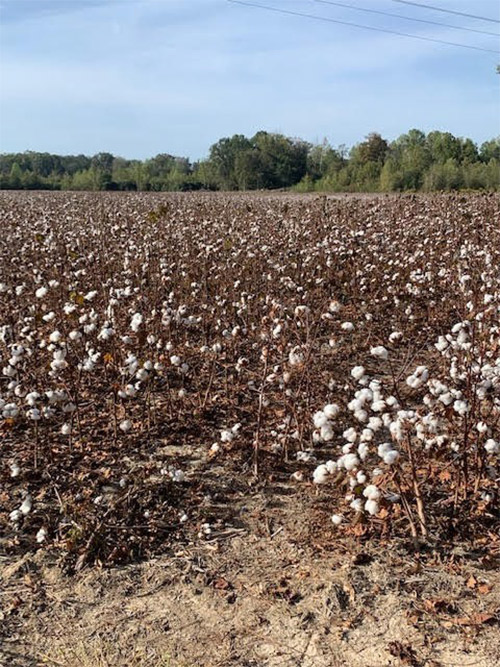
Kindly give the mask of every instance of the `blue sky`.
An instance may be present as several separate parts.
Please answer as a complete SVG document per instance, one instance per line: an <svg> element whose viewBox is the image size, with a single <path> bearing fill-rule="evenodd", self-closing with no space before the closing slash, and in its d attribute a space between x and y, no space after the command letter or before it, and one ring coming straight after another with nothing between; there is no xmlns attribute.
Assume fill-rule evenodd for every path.
<svg viewBox="0 0 500 667"><path fill-rule="evenodd" d="M411 128L448 130L459 136L469 136L479 143L500 134L500 77L495 71L498 55L231 4L225 0L0 0L0 152L31 150L91 154L104 150L130 158L143 158L164 152L196 158L205 157L212 142L235 133L250 135L262 128L318 142L326 137L334 145L352 145L374 130L391 140ZM500 51L500 38L342 8L312 0L254 0L259 4ZM390 0L344 0L345 4L481 30L500 33L500 25L419 8ZM500 19L498 0L420 0L431 5Z"/></svg>

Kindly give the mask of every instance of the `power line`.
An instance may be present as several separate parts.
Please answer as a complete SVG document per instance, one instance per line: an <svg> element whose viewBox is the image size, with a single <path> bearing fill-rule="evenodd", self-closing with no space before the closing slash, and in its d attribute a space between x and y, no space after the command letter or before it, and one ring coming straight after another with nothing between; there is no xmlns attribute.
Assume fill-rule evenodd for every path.
<svg viewBox="0 0 500 667"><path fill-rule="evenodd" d="M423 23L465 31L500 37L500 35L497 33L448 24L440 22L410 17L393 13L372 9L360 7L330 0L312 0L314 1L323 4L341 7L363 12L398 18L411 21Z"/></svg>
<svg viewBox="0 0 500 667"><path fill-rule="evenodd" d="M436 43L490 53L500 55L500 52L495 50L441 40L440 39L414 35L386 29L349 22L339 20L290 10L281 9L269 6L241 0L226 0L231 3L254 8L258 8L283 14L297 16L311 19L319 21L337 24L396 35Z"/></svg>
<svg viewBox="0 0 500 667"><path fill-rule="evenodd" d="M412 5L421 8L429 9L455 15L496 23L500 23L500 20L466 13L425 4L421 3L414 2L409 0L394 0L392 1L407 5Z"/></svg>

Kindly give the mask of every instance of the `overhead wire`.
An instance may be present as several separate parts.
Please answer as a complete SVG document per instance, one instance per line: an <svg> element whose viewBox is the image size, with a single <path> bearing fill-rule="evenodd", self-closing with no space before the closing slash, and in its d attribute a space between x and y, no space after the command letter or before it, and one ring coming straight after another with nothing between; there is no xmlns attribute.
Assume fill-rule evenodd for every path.
<svg viewBox="0 0 500 667"><path fill-rule="evenodd" d="M361 7L332 0L312 0L315 2L326 5L331 5L363 12L376 14L391 17L422 23L459 30L494 36L498 38L500 34L488 31L460 26L453 25L435 21L406 16L389 12L373 9Z"/></svg>
<svg viewBox="0 0 500 667"><path fill-rule="evenodd" d="M371 26L330 18L293 10L287 10L244 0L226 0L230 3L253 8L257 8L282 14L296 16L329 23L344 25L357 28L401 36L409 38L451 46L500 55L500 51L486 48L443 40L419 35L415 35L378 27Z"/></svg>
<svg viewBox="0 0 500 667"><path fill-rule="evenodd" d="M396 3L414 6L421 8L429 9L446 13L489 22L500 23L500 20L489 17L480 16L455 10L446 9L444 8L408 0L392 0Z"/></svg>

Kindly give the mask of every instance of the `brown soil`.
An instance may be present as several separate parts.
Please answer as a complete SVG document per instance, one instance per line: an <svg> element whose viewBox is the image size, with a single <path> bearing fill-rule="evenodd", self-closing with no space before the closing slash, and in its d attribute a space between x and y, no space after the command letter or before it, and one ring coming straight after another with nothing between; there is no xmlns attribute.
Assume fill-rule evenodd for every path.
<svg viewBox="0 0 500 667"><path fill-rule="evenodd" d="M115 569L86 568L70 577L51 561L50 553L42 551L19 558L4 559L0 566L3 646L0 650L0 666L56 665L94 667L158 666L347 667L496 667L500 653L499 611L500 605L500 576L497 562L461 548L434 548L416 553L412 544L350 543L336 540L333 533L320 535L312 518L316 506L329 498L315 498L290 484L283 484L279 495L262 488L233 503L233 521L220 522L209 536L197 537L177 551L154 560Z"/></svg>

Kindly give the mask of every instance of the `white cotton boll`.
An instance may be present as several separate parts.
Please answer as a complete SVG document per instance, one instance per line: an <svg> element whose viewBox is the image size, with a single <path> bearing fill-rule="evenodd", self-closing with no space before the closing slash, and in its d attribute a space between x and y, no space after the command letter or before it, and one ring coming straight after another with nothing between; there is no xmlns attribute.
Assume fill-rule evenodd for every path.
<svg viewBox="0 0 500 667"><path fill-rule="evenodd" d="M365 460L369 453L369 449L368 445L364 442L361 442L358 447L357 450L359 456L361 460Z"/></svg>
<svg viewBox="0 0 500 667"><path fill-rule="evenodd" d="M62 336L62 334L57 330L50 334L49 339L51 343L57 343L61 340Z"/></svg>
<svg viewBox="0 0 500 667"><path fill-rule="evenodd" d="M398 460L400 455L399 454L396 450L392 450L385 453L382 458L384 462L388 465L392 465Z"/></svg>
<svg viewBox="0 0 500 667"><path fill-rule="evenodd" d="M370 351L371 355L377 358L379 358L383 360L387 360L389 356L388 350L383 346L379 345L380 346L372 347Z"/></svg>
<svg viewBox="0 0 500 667"><path fill-rule="evenodd" d="M440 352L441 352L445 351L448 347L449 346L449 342L447 340L444 336L440 336L438 337L438 341L435 345L436 349Z"/></svg>
<svg viewBox="0 0 500 667"><path fill-rule="evenodd" d="M336 462L330 460L326 462L325 465L329 474L333 474L337 470L337 466Z"/></svg>
<svg viewBox="0 0 500 667"><path fill-rule="evenodd" d="M358 498L356 498L350 503L350 507L357 512L362 512L363 508L363 503L362 499Z"/></svg>
<svg viewBox="0 0 500 667"><path fill-rule="evenodd" d="M172 365L177 367L181 365L181 359L180 357L176 355L172 355L170 358L170 361Z"/></svg>
<svg viewBox="0 0 500 667"><path fill-rule="evenodd" d="M19 465L15 462L10 466L10 475L13 479L14 478L18 477L21 471L21 469Z"/></svg>
<svg viewBox="0 0 500 667"><path fill-rule="evenodd" d="M137 332L139 329L143 321L143 315L139 313L135 313L132 318L131 320L130 327L132 331Z"/></svg>
<svg viewBox="0 0 500 667"><path fill-rule="evenodd" d="M398 409L400 406L398 401L395 397L391 395L385 399L386 405L394 409Z"/></svg>
<svg viewBox="0 0 500 667"><path fill-rule="evenodd" d="M304 361L304 354L300 347L301 346L296 346L290 351L289 356L289 362L291 366L301 365Z"/></svg>
<svg viewBox="0 0 500 667"><path fill-rule="evenodd" d="M331 441L334 437L334 432L332 427L330 423L326 423L321 427L320 432L321 439L325 442L327 442Z"/></svg>
<svg viewBox="0 0 500 667"><path fill-rule="evenodd" d="M447 406L451 405L451 404L454 400L453 395L449 392L445 392L447 393L441 394L438 398L438 400Z"/></svg>
<svg viewBox="0 0 500 667"><path fill-rule="evenodd" d="M47 288L42 286L43 287L38 288L35 293L36 298L41 299L45 297L48 291L48 289Z"/></svg>
<svg viewBox="0 0 500 667"><path fill-rule="evenodd" d="M55 313L52 311L42 316L42 318L45 322L49 322L53 320L55 317Z"/></svg>
<svg viewBox="0 0 500 667"><path fill-rule="evenodd" d="M333 403L334 404L328 404L323 408L323 412L326 416L329 419L333 419L339 415L340 409L338 405Z"/></svg>
<svg viewBox="0 0 500 667"><path fill-rule="evenodd" d="M222 430L220 435L222 443L223 442L230 442L234 439L234 435L232 431L225 429L227 430Z"/></svg>
<svg viewBox="0 0 500 667"><path fill-rule="evenodd" d="M341 326L342 330L348 333L349 333L353 332L355 328L353 323L346 321Z"/></svg>
<svg viewBox="0 0 500 667"><path fill-rule="evenodd" d="M374 412L383 412L386 407L386 403L384 400L380 399L380 400L373 401L371 405L371 410Z"/></svg>
<svg viewBox="0 0 500 667"><path fill-rule="evenodd" d="M296 471L291 475L291 479L292 479L295 481L303 481L304 477L303 473L300 471Z"/></svg>
<svg viewBox="0 0 500 667"><path fill-rule="evenodd" d="M483 422L481 421L476 424L476 428L478 432L482 434L487 432L488 430L488 426Z"/></svg>
<svg viewBox="0 0 500 667"><path fill-rule="evenodd" d="M322 464L315 469L313 473L313 482L316 484L325 484L328 479L329 474L328 469L326 465Z"/></svg>
<svg viewBox="0 0 500 667"><path fill-rule="evenodd" d="M46 540L47 533L46 529L44 527L40 528L36 535L36 539L37 543L41 544L42 543Z"/></svg>
<svg viewBox="0 0 500 667"><path fill-rule="evenodd" d="M64 423L61 428L61 433L64 435L70 435L72 431L72 429L71 424L67 423Z"/></svg>
<svg viewBox="0 0 500 667"><path fill-rule="evenodd" d="M379 468L374 468L371 474L371 478L373 479L382 475L384 471Z"/></svg>
<svg viewBox="0 0 500 667"><path fill-rule="evenodd" d="M357 437L357 432L355 428L351 427L343 432L343 436L348 442L353 443L356 441Z"/></svg>
<svg viewBox="0 0 500 667"><path fill-rule="evenodd" d="M25 400L26 402L29 406L34 407L36 403L36 401L40 398L40 394L39 393L35 391L36 392L31 392L27 394L26 393Z"/></svg>
<svg viewBox="0 0 500 667"><path fill-rule="evenodd" d="M365 442L369 442L373 440L374 434L373 430L370 428L364 428L362 432L360 438L360 440Z"/></svg>
<svg viewBox="0 0 500 667"><path fill-rule="evenodd" d="M148 379L149 375L146 369L143 368L138 370L135 376L139 381L144 381Z"/></svg>
<svg viewBox="0 0 500 667"><path fill-rule="evenodd" d="M366 410L360 409L361 410L356 410L354 413L354 418L355 416L356 420L362 423L366 422L368 418L368 413Z"/></svg>
<svg viewBox="0 0 500 667"><path fill-rule="evenodd" d="M178 469L170 473L173 482L177 483L181 483L186 480L185 479L185 474L182 470Z"/></svg>
<svg viewBox="0 0 500 667"><path fill-rule="evenodd" d="M351 372L351 376L355 379L358 380L362 378L365 374L365 370L364 367L359 365L352 368Z"/></svg>
<svg viewBox="0 0 500 667"><path fill-rule="evenodd" d="M187 391L183 388L181 388L178 392L178 396L180 399L184 399L186 397L187 393Z"/></svg>
<svg viewBox="0 0 500 667"><path fill-rule="evenodd" d="M317 411L313 416L313 422L315 427L319 429L320 428L328 423L328 419L324 411Z"/></svg>
<svg viewBox="0 0 500 667"><path fill-rule="evenodd" d="M485 444L484 447L486 451L490 454L500 454L500 443L496 441L493 439L488 439Z"/></svg>
<svg viewBox="0 0 500 667"><path fill-rule="evenodd" d="M340 311L342 307L340 303L338 301L334 300L330 302L329 307L329 311L333 313L336 313Z"/></svg>
<svg viewBox="0 0 500 667"><path fill-rule="evenodd" d="M365 502L364 508L372 516L377 514L379 510L379 506L377 502L374 500L370 499Z"/></svg>
<svg viewBox="0 0 500 667"><path fill-rule="evenodd" d="M25 515L29 514L32 508L32 500L30 495L27 495L25 499L19 509L22 514Z"/></svg>
<svg viewBox="0 0 500 667"><path fill-rule="evenodd" d="M340 525L343 520L343 518L341 515L335 514L331 516L331 520L333 524L337 526Z"/></svg>
<svg viewBox="0 0 500 667"><path fill-rule="evenodd" d="M121 430L125 433L129 431L132 427L132 423L130 420L126 419L121 422L119 426L120 430Z"/></svg>
<svg viewBox="0 0 500 667"><path fill-rule="evenodd" d="M379 417L370 417L368 421L368 426L372 431L376 432L383 426L383 422L381 418Z"/></svg>
<svg viewBox="0 0 500 667"><path fill-rule="evenodd" d="M89 291L84 297L85 300L87 301L91 301L97 296L98 292L97 290L92 290L94 291Z"/></svg>
<svg viewBox="0 0 500 667"><path fill-rule="evenodd" d="M360 462L356 454L350 453L351 454L346 454L343 458L343 462L344 466L347 471L350 471L354 469L358 466Z"/></svg>
<svg viewBox="0 0 500 667"><path fill-rule="evenodd" d="M82 333L76 330L72 330L69 334L69 336L70 340L75 341L80 340L82 337Z"/></svg>
<svg viewBox="0 0 500 667"><path fill-rule="evenodd" d="M367 479L366 474L362 471L361 470L357 472L356 476L356 480L359 484L363 484L365 483Z"/></svg>
<svg viewBox="0 0 500 667"><path fill-rule="evenodd" d="M367 498L371 500L377 500L380 496L380 491L377 486L373 485L369 485L363 490L363 495Z"/></svg>
<svg viewBox="0 0 500 667"><path fill-rule="evenodd" d="M31 409L27 411L27 417L33 421L39 421L41 418L41 414L39 409L35 408L31 408Z"/></svg>
<svg viewBox="0 0 500 667"><path fill-rule="evenodd" d="M459 415L463 416L468 412L469 408L467 401L463 400L456 400L453 405L453 407L454 411L458 413Z"/></svg>
<svg viewBox="0 0 500 667"><path fill-rule="evenodd" d="M21 520L22 516L23 516L21 511L17 509L18 510L14 510L9 514L9 518L12 523L17 523Z"/></svg>
<svg viewBox="0 0 500 667"><path fill-rule="evenodd" d="M389 336L389 341L390 343L394 343L398 341L403 337L403 333L399 331L394 331L396 332L392 332Z"/></svg>

